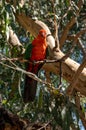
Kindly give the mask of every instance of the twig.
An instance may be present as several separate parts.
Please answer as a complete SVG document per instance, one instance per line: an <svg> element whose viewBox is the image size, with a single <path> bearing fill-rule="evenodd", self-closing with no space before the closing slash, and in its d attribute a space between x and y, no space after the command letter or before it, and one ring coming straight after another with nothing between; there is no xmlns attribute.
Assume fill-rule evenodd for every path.
<svg viewBox="0 0 86 130"><path fill-rule="evenodd" d="M86 33L86 29L84 29L80 31L76 34L69 36L67 36L67 39L70 40L78 39L82 34Z"/></svg>
<svg viewBox="0 0 86 130"><path fill-rule="evenodd" d="M60 47L62 48L63 45L67 37L69 31L76 21L76 17L72 17L71 19L66 25L63 31L62 35L60 39ZM78 6L79 10L77 10L76 15L78 16L81 8L83 4L83 0L79 0L79 1L77 5L77 8Z"/></svg>
<svg viewBox="0 0 86 130"><path fill-rule="evenodd" d="M61 92L60 91L59 89L56 89L52 86L54 85L46 81L44 81L39 78L38 77L38 76L30 72L28 72L20 68L15 64L8 58L5 56L1 54L0 55L1 55L5 57L7 61L8 60L13 66L11 66L7 64L0 62L1 65L2 63L2 65L12 69L15 70L16 70L25 74L35 80L39 82L43 83L47 85L49 91L53 93L54 93L55 90L57 93L57 94ZM39 62L42 63L43 62L44 64L44 61L37 61L36 63L38 64ZM59 61L57 60L58 61L55 60L52 61L53 63ZM52 60L48 61L50 64L51 61ZM61 95L63 95L62 92ZM32 61L31 63L33 63Z"/></svg>
<svg viewBox="0 0 86 130"><path fill-rule="evenodd" d="M29 63L36 64L47 63L51 63L60 62L61 60L62 59L56 60L52 60L46 59L39 61L34 61L32 62L28 60L19 58L1 58L0 61L20 61L22 63Z"/></svg>
<svg viewBox="0 0 86 130"><path fill-rule="evenodd" d="M86 33L86 29L84 29L82 30L75 35L76 36L74 37L78 39L82 34Z"/></svg>
<svg viewBox="0 0 86 130"><path fill-rule="evenodd" d="M22 69L17 66L16 67L10 66L1 62L0 61L0 65L1 63L2 65L12 69L15 70L19 71L27 75L35 80L37 80L37 81L42 83L47 84L50 86L51 86L51 84L46 82L47 81L43 81L34 74L30 72L28 72Z"/></svg>
<svg viewBox="0 0 86 130"><path fill-rule="evenodd" d="M77 41L84 55L85 58L86 56L86 49L82 43L81 39L79 38L78 37L78 41Z"/></svg>
<svg viewBox="0 0 86 130"><path fill-rule="evenodd" d="M69 7L65 14L60 18L59 19L59 25L63 19L67 16L69 11L71 10L71 6L69 6Z"/></svg>
<svg viewBox="0 0 86 130"><path fill-rule="evenodd" d="M46 128L49 124L51 121L49 121L49 122L44 124L44 126L41 126L43 127L36 129L38 130L42 130L43 128L46 129Z"/></svg>
<svg viewBox="0 0 86 130"><path fill-rule="evenodd" d="M21 58L22 57L16 58L9 58L5 56L0 53L0 54L2 57L1 59L0 57L0 61L7 61L11 62L15 67L16 65L11 61L19 61L23 63L27 63L25 62L35 64L48 63L60 62L61 60L62 59L57 60L59 59L55 60L52 60L46 59L39 61L34 61L32 62L28 60ZM4 57L4 58L3 59L3 57Z"/></svg>
<svg viewBox="0 0 86 130"><path fill-rule="evenodd" d="M70 40L74 40L72 41L76 44L77 44L77 42L80 47L84 55L85 58L86 54L86 50L80 39L81 35L85 33L86 31L86 29L84 29L82 30L76 34L74 35L68 36L67 39Z"/></svg>
<svg viewBox="0 0 86 130"><path fill-rule="evenodd" d="M56 91L58 95L58 91L60 93L59 89L56 89L52 86L54 85L50 83L42 80L39 78L38 77L38 76L30 72L28 72L22 69L17 66L16 67L10 66L1 62L0 63L1 65L5 66L14 70L16 70L25 74L35 80L42 83L47 85L49 91L51 92L52 90L52 92ZM62 92L61 95L63 95Z"/></svg>
<svg viewBox="0 0 86 130"><path fill-rule="evenodd" d="M67 51L66 55L63 56L61 60L63 61L68 58L73 51L75 46L76 46L75 41L77 40L73 41L72 46L68 52Z"/></svg>
<svg viewBox="0 0 86 130"><path fill-rule="evenodd" d="M86 30L81 30L81 31L77 33L78 34L71 36L73 37L73 41L72 46L66 55L62 57L61 61L62 59L62 61L68 58L73 51L75 46L76 46L77 43L78 45L78 41L81 46L83 50L84 55L86 56L86 51L82 45L82 44L79 38L83 33L85 33Z"/></svg>
<svg viewBox="0 0 86 130"><path fill-rule="evenodd" d="M1 56L4 56L6 60L10 62L13 66L10 66L1 62L0 63L1 64L5 66L15 70L20 71L25 74L27 74L27 75L35 80L37 80L39 82L46 84L48 86L48 90L53 93L54 93L54 90L58 92L57 93L59 92L60 93L59 89L60 91L62 80L61 82L62 76L62 72L61 67L62 61L60 61L60 78L59 88L57 89L54 88L52 84L48 81L49 82L45 81L44 81L37 77L38 76L30 72L28 72L20 68L15 64L11 61L14 59L10 60L11 59L1 54ZM45 63L45 62L49 63L53 62L51 63L57 62L60 60L47 60L47 59L43 61L37 61L31 62L32 64ZM28 60L25 60L25 62L28 62ZM17 60L20 58L16 59ZM62 92L61 94L63 95Z"/></svg>
<svg viewBox="0 0 86 130"><path fill-rule="evenodd" d="M59 49L59 45L58 34L58 27L57 22L55 9L55 4L54 6L55 1L53 0L51 0L52 4L53 11L54 17L54 23L55 35L55 45L54 49Z"/></svg>
<svg viewBox="0 0 86 130"><path fill-rule="evenodd" d="M10 62L13 66L17 67L16 64L13 63L10 59L11 58L9 58L4 55L0 53L1 56L5 57L6 60Z"/></svg>

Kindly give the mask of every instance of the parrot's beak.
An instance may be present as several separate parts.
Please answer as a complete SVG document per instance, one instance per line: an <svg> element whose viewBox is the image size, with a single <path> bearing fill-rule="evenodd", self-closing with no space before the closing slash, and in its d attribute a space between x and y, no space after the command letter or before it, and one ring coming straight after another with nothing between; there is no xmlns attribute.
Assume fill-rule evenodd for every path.
<svg viewBox="0 0 86 130"><path fill-rule="evenodd" d="M46 36L45 32L42 32L41 35L43 38L46 38Z"/></svg>
<svg viewBox="0 0 86 130"><path fill-rule="evenodd" d="M39 31L39 36L41 36L41 38L45 39L46 37L46 31L42 29Z"/></svg>

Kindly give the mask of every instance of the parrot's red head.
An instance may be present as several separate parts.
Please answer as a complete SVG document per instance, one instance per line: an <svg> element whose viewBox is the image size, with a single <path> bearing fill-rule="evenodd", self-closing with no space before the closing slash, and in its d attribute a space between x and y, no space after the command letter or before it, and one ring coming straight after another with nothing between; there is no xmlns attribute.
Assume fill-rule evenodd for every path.
<svg viewBox="0 0 86 130"><path fill-rule="evenodd" d="M42 28L39 32L39 34L38 34L41 38L45 39L47 35L45 30L43 29Z"/></svg>

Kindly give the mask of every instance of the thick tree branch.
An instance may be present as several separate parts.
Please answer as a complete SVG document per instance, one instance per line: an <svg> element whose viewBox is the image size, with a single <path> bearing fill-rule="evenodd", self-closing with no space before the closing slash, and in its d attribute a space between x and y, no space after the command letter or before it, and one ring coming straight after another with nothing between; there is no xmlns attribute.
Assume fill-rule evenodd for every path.
<svg viewBox="0 0 86 130"><path fill-rule="evenodd" d="M68 81L70 84L72 82L72 78L79 67L80 65L71 59L69 58L67 58L62 64L62 74L64 75L62 75L64 79ZM82 94L86 96L86 68L84 68L80 75L77 84L76 82L77 89L76 87L77 91L78 91ZM50 63L48 65L46 64L42 67L47 71L54 72L52 73L58 74L59 72L59 66L60 68L59 63L52 63L54 64ZM58 55L61 59L61 53L59 54L58 52Z"/></svg>
<svg viewBox="0 0 86 130"><path fill-rule="evenodd" d="M18 18L18 22L27 30L32 34L32 35L37 36L38 32L39 29L43 27L43 28L47 30L47 34L50 33L50 32L47 26L42 22L37 20L38 21L35 21L30 18L24 14L19 14L17 18ZM71 80L74 74L77 70L79 66L79 64L69 58L68 58L63 62L62 66L63 78L65 78L70 84L71 82ZM51 56L52 58L57 60L61 59L64 55L60 50L58 51L53 51L54 46L55 48L55 43L54 38L50 35L51 36L47 37L47 40L51 51L49 52L51 52ZM86 95L86 69L84 69L82 73L80 75L79 80L77 84L77 88L79 92L80 91L82 94ZM59 72L59 63L53 63L55 64L49 63L48 65L46 64L45 63L44 67L47 71L51 71L55 73L56 74L60 73ZM32 30L32 26L34 27ZM22 18L23 16L23 20Z"/></svg>
<svg viewBox="0 0 86 130"><path fill-rule="evenodd" d="M28 31L35 37L38 35L40 29L43 28L46 30L48 36L48 34L52 34L51 33L49 29L47 26L45 26L47 25L42 22L38 20L34 20L32 19L28 16L27 16L23 13L20 14L15 14L17 20L20 25L22 26ZM49 35L47 38L47 40L51 49L53 49L55 46L55 42L53 37L51 36L53 35Z"/></svg>

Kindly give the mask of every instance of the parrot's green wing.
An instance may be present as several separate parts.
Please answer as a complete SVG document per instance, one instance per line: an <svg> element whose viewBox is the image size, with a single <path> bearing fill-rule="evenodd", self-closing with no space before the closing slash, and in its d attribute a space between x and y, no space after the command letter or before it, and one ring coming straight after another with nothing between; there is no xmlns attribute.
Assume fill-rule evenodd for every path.
<svg viewBox="0 0 86 130"><path fill-rule="evenodd" d="M29 44L26 49L24 56L24 59L29 60L29 59L31 56L31 52L33 47L32 44ZM27 67L27 63L25 63L25 67Z"/></svg>

